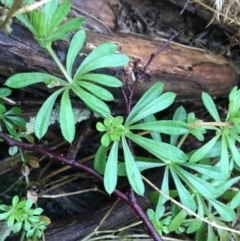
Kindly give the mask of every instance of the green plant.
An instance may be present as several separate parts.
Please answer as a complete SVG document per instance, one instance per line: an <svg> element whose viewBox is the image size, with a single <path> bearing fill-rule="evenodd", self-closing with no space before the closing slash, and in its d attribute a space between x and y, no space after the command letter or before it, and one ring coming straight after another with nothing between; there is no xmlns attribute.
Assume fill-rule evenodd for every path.
<svg viewBox="0 0 240 241"><path fill-rule="evenodd" d="M29 238L30 236L33 241L36 240L42 236L42 232L46 229L46 225L50 223L48 218L44 216L39 215L43 212L42 208L37 208L33 209L32 207L33 203L33 199L31 198L30 198L26 200L20 201L18 196L14 196L12 200L12 205L0 205L0 220L6 221L9 228L15 233L19 232L22 229L21 241L24 240L25 237Z"/></svg>
<svg viewBox="0 0 240 241"><path fill-rule="evenodd" d="M154 114L166 109L174 102L176 95L171 92L163 93L164 85L160 82L151 87L131 109L131 102L127 100L127 106L130 111L125 119L121 116L113 116L108 105L104 101L114 100L110 91L100 85L108 87L121 87L122 83L116 77L95 73L96 69L121 66L128 63L128 57L122 54L116 54L117 45L110 43L102 44L89 54L73 74L73 64L78 53L84 44L85 38L85 30L79 30L73 36L67 53L66 68L60 61L51 47L52 42L67 38L69 32L76 30L82 25L83 19L77 18L62 24L70 9L70 2L66 1L58 5L58 0L54 0L44 5L43 9L37 9L27 14L18 16L19 20L31 31L40 45L45 48L56 63L65 78L60 78L44 73L24 73L13 75L7 80L6 85L12 88L20 88L37 83L45 83L48 88L57 88L43 104L36 117L34 130L37 137L42 138L47 131L52 110L57 99L61 94L60 107L60 127L64 138L69 142L74 141L75 125L70 95L71 91L84 102L87 107L103 118L103 122L98 122L96 126L97 130L103 133L100 144L94 159L94 169L102 175L105 189L109 194L114 193L130 204L134 198L128 198L116 190L119 176L126 176L131 187L130 195L133 191L140 195L144 195L145 187L143 180L142 171L153 168L161 168L164 172L160 189L152 193L151 200L156 206L155 210L150 209L147 214L152 223L150 225L144 215L138 210L136 211L149 226L154 226L159 234L172 232L181 233L195 233L196 240L206 240L211 241L222 240L226 237L233 238L239 237L240 232L227 226L233 224L238 214L236 210L240 204L240 191L229 189L240 180L240 176L233 176L233 171L240 171L240 156L238 147L240 128L240 91L235 87L229 95L229 106L227 115L224 121L221 120L213 99L206 93L202 93L202 101L208 112L213 118L213 122L205 122L197 118L194 113L187 113L184 107L179 107L175 112L172 120L156 120ZM204 141L204 135L209 131L213 132L213 137L200 148L187 153L183 152L182 147L188 136L192 135L199 141ZM137 145L149 152L152 157L135 156L133 145ZM70 165L70 161L38 148L43 153L55 158ZM83 166L71 161L71 165L82 168L101 180L99 175ZM9 116L3 107L2 113L4 124L8 120L16 124ZM170 213L166 213L167 199L173 202ZM169 141L163 142L162 135L167 135ZM170 176L175 186L170 190ZM14 139L15 134L10 127L9 132ZM134 91L134 87L139 82L139 78L131 90L131 95ZM0 133L8 142L12 143L7 137ZM36 148L18 143L16 144L31 148ZM123 157L118 152L122 147ZM206 224L208 236L205 235ZM159 240L155 234L155 240Z"/></svg>
<svg viewBox="0 0 240 241"><path fill-rule="evenodd" d="M117 78L103 74L92 73L94 70L106 67L117 67L128 63L129 58L122 54L115 54L117 47L114 43L105 43L98 47L90 54L87 57L77 69L74 75L72 73L72 68L76 57L84 43L86 34L84 30L79 30L73 37L68 50L65 68L53 50L51 44L55 41L67 38L67 33L76 30L83 24L83 18L75 18L65 23L61 24L64 19L70 11L70 2L66 1L58 5L58 0L54 0L44 5L44 9L34 9L29 15L19 15L18 18L33 34L38 42L42 47L46 48L50 55L56 63L66 79L57 78L53 75L38 72L32 73L24 73L13 75L7 80L6 85L12 88L22 88L32 84L41 83L45 83L48 88L59 87L44 103L38 113L35 120L35 133L38 138L42 138L45 134L49 125L51 113L55 102L59 95L62 95L60 103L60 116L61 130L64 137L67 141L72 142L75 135L75 123L72 106L70 99L70 91L76 95L91 109L102 117L110 116L110 108L103 102L113 100L113 95L107 90L98 84L111 87L119 87L123 85Z"/></svg>

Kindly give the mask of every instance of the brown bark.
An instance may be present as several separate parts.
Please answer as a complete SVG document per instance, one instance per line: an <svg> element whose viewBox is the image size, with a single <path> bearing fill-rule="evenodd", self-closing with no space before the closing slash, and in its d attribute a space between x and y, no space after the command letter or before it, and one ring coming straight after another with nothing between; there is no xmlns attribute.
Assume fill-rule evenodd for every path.
<svg viewBox="0 0 240 241"><path fill-rule="evenodd" d="M151 65L144 80L138 86L135 93L135 97L139 97L156 82L160 81L165 82L165 91L173 91L177 93L179 98L183 99L198 98L203 90L215 96L227 94L232 87L237 84L238 76L236 71L225 58L212 54L208 54L201 50L184 46L177 43L172 43L158 56L157 56ZM1 75L5 76L9 76L15 73L29 71L41 71L51 73L60 76L62 76L55 64L48 55L45 50L38 45L31 35L25 28L18 24L14 24L12 33L9 37L5 38L4 33L0 32L0 57L1 61L0 70ZM120 46L123 52L131 58L131 62L128 68L129 77L130 79L135 72L139 72L147 62L151 54L164 44L164 40L151 40L150 38L128 34L124 35L106 35L88 31L87 34L87 43L82 52L87 53L94 47L106 41L114 42ZM68 46L68 41L62 41L55 46L57 53L63 62ZM76 62L81 63L83 57L79 56Z"/></svg>

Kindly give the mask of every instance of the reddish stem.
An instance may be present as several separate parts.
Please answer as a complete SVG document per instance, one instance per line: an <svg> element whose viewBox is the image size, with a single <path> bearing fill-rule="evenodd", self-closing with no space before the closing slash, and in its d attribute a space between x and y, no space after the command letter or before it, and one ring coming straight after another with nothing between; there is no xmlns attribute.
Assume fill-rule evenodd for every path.
<svg viewBox="0 0 240 241"><path fill-rule="evenodd" d="M55 154L55 153L44 149L38 145L36 144L26 143L15 140L11 138L6 134L0 131L0 137L6 141L10 146L16 146L20 147L24 149L31 150L35 151L49 157L50 158L54 159L59 162L72 166L90 174L90 175L94 177L100 181L103 182L103 177L100 175L94 170L93 169L88 167L83 164L78 162L73 159L70 159L60 155ZM151 237L156 241L163 241L153 226L151 222L147 216L137 202L135 198L131 197L130 198L120 191L116 189L113 193L119 198L130 206L132 207L132 208L140 218L149 231Z"/></svg>

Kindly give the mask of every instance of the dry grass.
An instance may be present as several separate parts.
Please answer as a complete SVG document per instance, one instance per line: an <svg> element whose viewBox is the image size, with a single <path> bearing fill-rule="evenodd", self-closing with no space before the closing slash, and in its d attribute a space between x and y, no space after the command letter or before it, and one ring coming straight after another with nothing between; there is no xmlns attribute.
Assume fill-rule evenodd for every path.
<svg viewBox="0 0 240 241"><path fill-rule="evenodd" d="M211 11L213 14L213 19L215 19L220 22L221 21L222 21L228 24L235 24L240 26L240 0L192 0L196 3L197 3L206 9Z"/></svg>

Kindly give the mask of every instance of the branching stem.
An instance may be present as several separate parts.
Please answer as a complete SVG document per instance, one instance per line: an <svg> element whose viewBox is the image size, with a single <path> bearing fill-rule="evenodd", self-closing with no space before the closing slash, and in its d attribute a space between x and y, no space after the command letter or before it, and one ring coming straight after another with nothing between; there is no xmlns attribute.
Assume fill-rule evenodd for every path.
<svg viewBox="0 0 240 241"><path fill-rule="evenodd" d="M26 143L12 139L6 134L0 131L0 137L6 141L10 146L16 146L20 147L24 149L31 150L35 151L41 154L53 159L57 161L74 167L81 170L82 171L86 172L100 181L103 182L103 177L96 172L96 171L91 168L86 166L83 164L78 162L73 159L70 159L60 155L58 155L50 151L44 149L38 145L36 144ZM119 198L130 206L136 213L143 222L146 227L148 230L151 237L156 241L163 241L153 226L151 222L147 216L137 202L136 199L131 196L131 199L122 192L116 189L113 193L114 194Z"/></svg>

